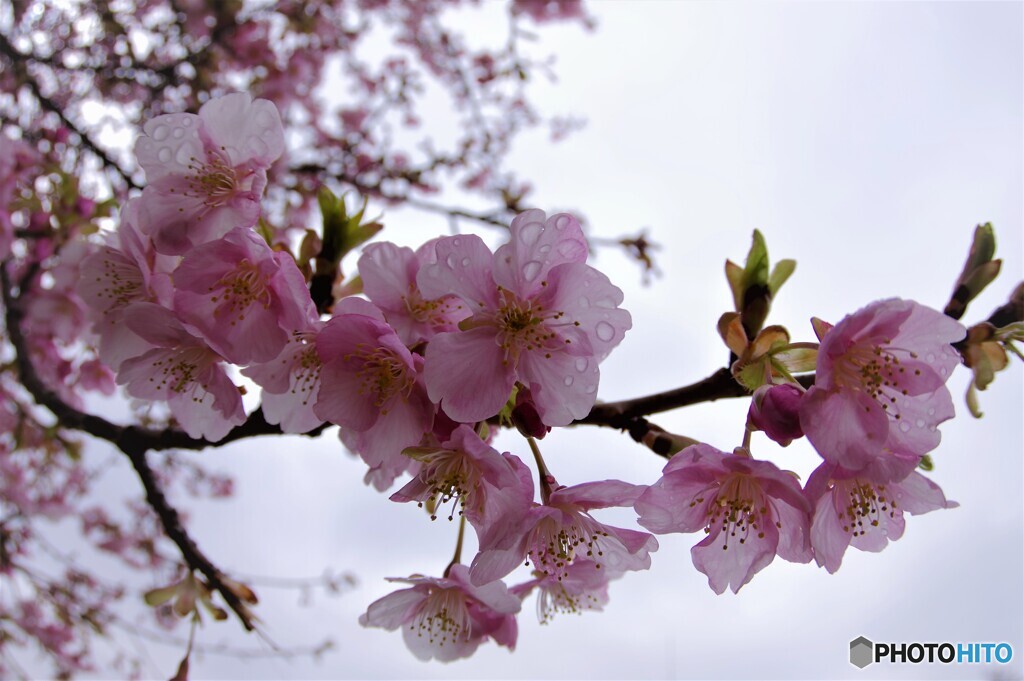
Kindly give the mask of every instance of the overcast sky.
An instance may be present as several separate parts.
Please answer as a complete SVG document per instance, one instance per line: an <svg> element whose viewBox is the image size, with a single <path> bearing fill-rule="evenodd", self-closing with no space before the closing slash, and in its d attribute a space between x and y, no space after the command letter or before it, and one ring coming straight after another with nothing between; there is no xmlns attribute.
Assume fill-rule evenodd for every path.
<svg viewBox="0 0 1024 681"><path fill-rule="evenodd" d="M667 389L700 379L720 367L726 355L714 323L732 304L722 271L725 258L742 259L754 228L765 233L772 258L795 257L799 267L774 306L771 322L786 325L795 340L813 340L809 317L837 320L876 299L900 295L942 309L958 273L975 223L991 221L996 229L1004 275L968 311L968 323L988 315L1022 277L1022 5L1018 3L772 3L592 2L599 25L591 34L575 26L545 29L539 50L557 52L559 83L534 90L544 112L583 114L589 126L557 146L539 131L519 143L509 164L534 183L537 208L580 210L594 235L613 237L649 227L664 275L643 288L637 268L613 251L600 251L593 263L622 288L635 326L602 367L601 399L614 400ZM317 664L305 659L249 662L205 656L192 661L196 678L997 678L1020 678L1024 656L1024 523L1022 519L1022 370L1018 362L981 396L984 420L972 420L962 402L968 376L962 369L949 381L959 417L944 426L932 477L961 507L908 519L905 536L878 555L849 550L838 574L777 560L736 595L716 596L691 563L689 550L700 536L664 535L650 571L614 582L607 611L537 625L532 598L519 616L520 638L515 654L487 643L470 661L422 664L405 649L400 634L358 627L356 619L369 603L392 590L383 577L443 571L454 545L456 525L429 521L414 506L393 504L361 482L364 469L333 438L250 441L199 454L206 463L237 476L237 499L195 506L190 522L200 546L227 572L289 577L348 570L359 576L359 587L337 599L318 596L310 607L298 607L296 595L263 588L259 614L272 638L286 647L334 637L338 649ZM556 432L540 443L550 466L563 484L613 477L650 485L665 462L617 432L581 428ZM949 665L851 667L846 658L849 641L861 634L875 641L1005 641L1014 645L1014 663L1002 669ZM657 416L659 425L727 450L740 443L745 400ZM385 237L411 246L447 230L445 221L389 210ZM753 452L806 476L819 459L803 441L784 450L756 435ZM199 641L256 645L232 623L206 627ZM152 646L153 676L171 674L182 651ZM464 12L477 35L487 35L494 8ZM504 433L498 448L528 455L521 437ZM597 519L630 523L629 513L597 513Z"/></svg>

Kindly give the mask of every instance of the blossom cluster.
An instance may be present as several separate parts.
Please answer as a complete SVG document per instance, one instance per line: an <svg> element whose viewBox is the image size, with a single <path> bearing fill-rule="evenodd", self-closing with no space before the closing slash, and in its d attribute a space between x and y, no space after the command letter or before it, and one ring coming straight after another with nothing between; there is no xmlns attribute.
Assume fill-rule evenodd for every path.
<svg viewBox="0 0 1024 681"><path fill-rule="evenodd" d="M703 531L708 535L692 549L693 564L708 576L711 588L719 593L730 587L735 593L778 555L792 562L815 562L835 573L848 547L877 552L904 534L904 513L916 514L955 506L934 483L916 471L924 455L939 445L938 425L953 416L953 404L945 383L959 359L951 344L964 338L964 326L942 314L909 300L889 299L870 304L832 326L817 319L814 327L819 337L814 385L806 390L796 380L769 381L755 391L748 416L748 429L761 431L783 447L805 435L823 459L801 490L796 475L753 457L746 446L726 454L706 444L693 445L672 458L658 481L636 503L640 524L655 533Z"/></svg>
<svg viewBox="0 0 1024 681"><path fill-rule="evenodd" d="M610 480L560 486L545 464L534 439L587 416L596 403L601 364L632 326L620 289L587 263L588 244L575 217L527 209L511 221L508 241L493 252L480 237L464 234L433 239L416 250L383 241L365 246L357 263L363 296L342 296L323 317L310 294L310 282L286 248L272 248L258 230L267 173L286 145L278 110L269 101L233 94L207 102L197 113L162 115L147 123L134 149L149 181L141 195L124 204L115 236L82 261L79 294L91 310L99 356L133 398L163 402L188 435L217 443L246 420L236 370L260 387L262 416L286 433L306 433L328 423L339 426L340 439L367 465L366 482L382 492L409 476L392 498L471 525L479 548L471 561L461 562L461 535L455 558L441 577L395 578L406 586L373 603L361 620L366 626L399 629L418 658L448 660L469 655L487 638L512 649L521 600L536 590L541 618L603 607L611 580L649 567L661 533L702 531L707 535L692 550L693 562L716 592L737 591L777 556L837 570L848 546L875 552L902 535L905 514L956 505L916 470L924 455L939 444L938 425L954 414L945 382L958 359L950 344L965 336L962 325L917 303L895 299L873 303L833 326L817 320L816 381L808 388L769 361L778 330L748 342L742 331L724 334L742 364L765 368L751 404L744 445L727 454L708 444L694 444L672 457L659 480L650 486ZM793 473L750 455L749 431L761 430L783 446L805 435L824 460L802 488ZM538 485L524 460L491 447L490 436L499 425L513 425L526 435L536 463ZM609 507L632 508L650 533L601 523L590 512ZM510 587L503 581L524 563L534 568L530 580Z"/></svg>
<svg viewBox="0 0 1024 681"><path fill-rule="evenodd" d="M208 102L195 114L165 114L148 122L134 149L149 182L141 195L125 203L114 238L82 261L79 293L91 310L99 355L131 397L164 403L188 435L217 442L247 419L233 368L261 387L263 417L288 433L305 433L327 422L339 426L341 440L367 463L366 481L383 492L406 472L413 477L391 499L416 502L437 511L448 504L476 530L480 550L469 566L453 565L442 579L411 579L412 587L371 608L364 620L368 625L392 627L399 601L406 621L431 643L424 649L441 659L470 652L485 637L513 646L519 595L539 590L546 608L578 610L601 605L609 580L647 566L658 542L648 533L605 525L591 517L592 509L633 505L645 488L616 480L562 487L549 475L542 479L539 504L529 469L515 454L497 452L481 435L507 411L532 421L539 434L586 416L596 401L601 362L632 326L619 289L586 262L589 246L575 217L532 210L518 214L509 227L509 241L494 252L475 234L436 238L415 251L384 242L367 245L357 263L365 296L336 300L328 319L320 317L303 274L288 251L273 249L256 230L268 169L284 148L283 130L275 107L269 101L234 93ZM535 578L510 592L500 579L532 560Z"/></svg>

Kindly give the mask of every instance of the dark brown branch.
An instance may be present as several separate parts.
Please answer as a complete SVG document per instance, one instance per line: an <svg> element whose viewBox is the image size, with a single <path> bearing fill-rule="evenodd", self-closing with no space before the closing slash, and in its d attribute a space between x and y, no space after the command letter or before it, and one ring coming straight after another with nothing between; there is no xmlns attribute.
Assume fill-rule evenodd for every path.
<svg viewBox="0 0 1024 681"><path fill-rule="evenodd" d="M671 390L646 396L615 402L596 404L587 416L574 422L575 424L604 426L633 431L645 416L699 403L715 401L719 399L749 396L749 391L737 382L727 368L723 368L701 381ZM814 375L806 375L797 378L805 388L813 385Z"/></svg>
<svg viewBox="0 0 1024 681"><path fill-rule="evenodd" d="M146 457L147 450L156 449L201 449L214 444L205 440L192 438L180 431L172 429L154 430L131 426L119 426L97 416L80 411L67 404L39 378L30 359L27 342L21 330L23 314L19 299L14 296L6 263L0 264L0 278L8 337L15 351L17 368L21 382L39 405L46 407L56 416L62 427L79 430L112 443L127 456L143 484L147 502L157 515L168 538L176 545L189 568L203 575L211 589L220 593L226 603L237 615L248 631L254 628L253 617L236 592L226 585L223 573L204 555L185 528L177 511L166 498ZM280 428L267 423L261 410L256 410L244 424L232 430L221 444L259 434L281 434ZM309 434L318 435L327 426L321 426Z"/></svg>
<svg viewBox="0 0 1024 681"><path fill-rule="evenodd" d="M108 153L92 140L88 134L69 118L63 108L42 92L38 82L28 71L26 62L32 59L15 48L5 35L0 32L0 52L9 58L17 73L39 103L41 107L56 114L67 128L79 137L83 145L99 158L104 165L117 173L129 188L136 189L142 188L132 178L130 173L120 166Z"/></svg>

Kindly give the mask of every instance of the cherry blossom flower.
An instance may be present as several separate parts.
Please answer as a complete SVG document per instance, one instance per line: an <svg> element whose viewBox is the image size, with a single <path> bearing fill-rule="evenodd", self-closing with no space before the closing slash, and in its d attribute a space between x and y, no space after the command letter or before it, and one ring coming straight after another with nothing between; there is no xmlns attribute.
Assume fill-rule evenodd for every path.
<svg viewBox="0 0 1024 681"><path fill-rule="evenodd" d="M235 229L221 239L192 248L172 275L175 285L174 308L179 317L199 330L210 346L228 360L239 365L270 361L280 354L288 340L291 330L302 328L317 316L303 276L289 253L272 251L264 239L251 230Z"/></svg>
<svg viewBox="0 0 1024 681"><path fill-rule="evenodd" d="M458 330L458 322L471 314L463 302L455 296L450 295L431 300L425 300L416 285L416 276L422 265L428 263L434 254L433 242L428 242L414 253L411 249L397 246L389 242L382 242L368 245L357 263L365 295L382 310L387 321L406 345L410 347L422 341L428 340L437 333Z"/></svg>
<svg viewBox="0 0 1024 681"><path fill-rule="evenodd" d="M284 150L284 135L279 113L272 102L262 99L252 100L248 94L234 93L207 101L197 114L179 113L158 116L145 123L144 134L136 141L135 152L150 184L143 190L140 227L151 236L159 252L174 255L183 254L194 246L219 238L235 228L250 227L256 223L260 212L260 200L267 181L265 172Z"/></svg>
<svg viewBox="0 0 1024 681"><path fill-rule="evenodd" d="M184 430L192 437L216 441L222 439L233 427L246 421L240 394L223 368L222 358L200 339L190 334L170 311L153 303L137 302L125 308L124 321L134 333L151 345L151 349L138 356L125 360L118 369L117 382L124 385L131 396L151 400L165 400Z"/></svg>
<svg viewBox="0 0 1024 681"><path fill-rule="evenodd" d="M344 441L360 455L373 471L378 469L384 474L371 478L378 489L386 489L396 476L408 468L413 460L400 454L404 448L419 445L424 434L431 429L435 407L429 400L421 378L423 359L418 355L410 353L392 328L384 322L382 314L370 303L356 299L345 299L350 302L324 326L316 340L317 351L322 362L320 391L314 409L317 416L353 433Z"/></svg>
<svg viewBox="0 0 1024 681"><path fill-rule="evenodd" d="M541 624L550 623L557 614L581 614L585 611L600 611L608 601L608 588L609 580L618 577L609 571L598 569L594 561L584 560L576 560L569 567L561 579L539 571L534 571L532 579L524 583L511 587L510 591L524 600L534 590L538 591L537 602L537 615Z"/></svg>
<svg viewBox="0 0 1024 681"><path fill-rule="evenodd" d="M801 398L800 423L810 442L826 461L842 466L848 472L862 472L876 479L900 480L915 468L920 457L940 444L939 424L955 416L952 400L945 383L960 358L950 344L965 337L964 326L940 313L911 301L891 299L875 302L849 316L824 333L817 358L815 385Z"/></svg>
<svg viewBox="0 0 1024 681"><path fill-rule="evenodd" d="M942 508L955 508L959 504L947 500L939 487L915 470L899 482L879 482L863 477L837 477L843 475L842 470L831 464L824 463L811 474L804 491L814 509L810 537L816 562L832 573L838 570L845 552L849 546L865 551L878 552L885 548L889 541L897 541L905 530L904 512L916 515Z"/></svg>
<svg viewBox="0 0 1024 681"><path fill-rule="evenodd" d="M358 621L365 627L377 627L392 631L402 627L405 644L421 660L435 659L445 662L472 655L482 642L489 638L499 645L514 650L518 632L515 616L521 608L520 600L499 580L478 586L469 581L467 566L456 564L451 566L446 577L438 578L415 576L408 578L390 578L389 581L410 584L410 588L398 590L372 603Z"/></svg>
<svg viewBox="0 0 1024 681"><path fill-rule="evenodd" d="M131 304L137 302L155 302L170 308L173 297L173 287L169 273L178 265L179 259L157 254L148 238L137 230L138 199L131 199L122 208L119 227L107 243L82 260L77 291L82 300L92 311L93 330L99 335L98 353L104 363L116 370L124 359L136 356L149 349L149 345L122 323L124 310Z"/></svg>
<svg viewBox="0 0 1024 681"><path fill-rule="evenodd" d="M591 509L633 505L646 488L614 479L554 489L545 504L535 505L518 519L509 518L505 530L480 539L480 550L470 567L474 583L482 583L506 575L528 558L538 571L557 580L565 577L571 565L577 560L592 562L595 570L606 570L617 576L627 571L648 569L651 562L650 553L658 549L658 541L648 533L605 525L588 514Z"/></svg>
<svg viewBox="0 0 1024 681"><path fill-rule="evenodd" d="M517 380L529 389L545 425L566 425L587 414L595 402L599 376L598 364L620 342L632 323L628 312L619 308L623 293L598 271L586 265L587 245L576 219L563 213L545 220L543 211L529 210L512 220L511 241L492 254L480 238L470 235L441 238L435 244L436 262L421 267L416 280L423 297L434 300L453 293L466 303L474 314L460 323L461 331L437 334L426 349L425 379L430 396L455 421L474 422L492 417L505 405Z"/></svg>
<svg viewBox="0 0 1024 681"><path fill-rule="evenodd" d="M421 505L428 504L435 509L431 518L436 518L440 507L451 504L450 520L463 513L481 536L486 536L493 526L504 523L528 510L533 502L533 487L529 471L518 458L510 454L502 455L485 443L471 427L461 424L440 447L423 447L407 449L405 453L421 463L418 473L408 484L391 496L392 501L405 502L417 501Z"/></svg>
<svg viewBox="0 0 1024 681"><path fill-rule="evenodd" d="M707 576L712 589L720 595L729 586L735 593L758 572L772 562L776 554L792 562L808 562L812 556L808 535L810 507L794 477L768 462L755 460L742 455L724 453L705 443L689 447L674 456L664 468L662 477L643 494L635 505L641 525L655 533L688 532L704 531L708 536L690 550L695 567Z"/></svg>

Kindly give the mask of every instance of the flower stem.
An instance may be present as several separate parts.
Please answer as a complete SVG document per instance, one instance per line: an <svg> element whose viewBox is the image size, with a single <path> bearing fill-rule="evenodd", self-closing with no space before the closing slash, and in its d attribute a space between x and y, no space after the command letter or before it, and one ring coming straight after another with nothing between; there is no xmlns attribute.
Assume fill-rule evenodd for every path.
<svg viewBox="0 0 1024 681"><path fill-rule="evenodd" d="M453 566L460 563L464 536L464 531L466 519L464 515L460 516L460 521L457 542L452 560L444 570L443 577L448 577L449 573Z"/></svg>
<svg viewBox="0 0 1024 681"><path fill-rule="evenodd" d="M538 468L542 503L547 504L555 479L547 468L535 439L531 436L526 437Z"/></svg>

